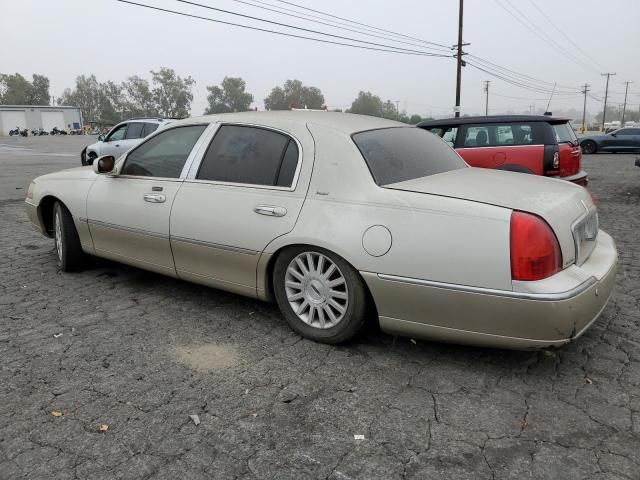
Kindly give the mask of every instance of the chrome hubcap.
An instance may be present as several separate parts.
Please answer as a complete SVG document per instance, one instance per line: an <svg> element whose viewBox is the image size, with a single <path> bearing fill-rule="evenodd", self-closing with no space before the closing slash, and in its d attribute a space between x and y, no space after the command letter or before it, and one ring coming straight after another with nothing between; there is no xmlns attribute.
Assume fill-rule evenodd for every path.
<svg viewBox="0 0 640 480"><path fill-rule="evenodd" d="M59 212L56 212L55 219L55 241L57 253L59 260L62 261L62 245L63 239L62 241L61 221Z"/></svg>
<svg viewBox="0 0 640 480"><path fill-rule="evenodd" d="M292 260L287 268L285 278L285 289L288 300L292 309L301 320L312 327L324 329L330 328L336 325L343 319L348 307L348 290L346 280L337 265L324 255L316 252L305 252L297 256Z"/></svg>

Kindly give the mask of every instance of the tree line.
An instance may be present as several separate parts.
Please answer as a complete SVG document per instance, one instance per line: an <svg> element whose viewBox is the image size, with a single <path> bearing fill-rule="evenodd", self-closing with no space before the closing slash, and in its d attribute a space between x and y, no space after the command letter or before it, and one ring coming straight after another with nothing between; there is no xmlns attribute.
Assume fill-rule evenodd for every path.
<svg viewBox="0 0 640 480"><path fill-rule="evenodd" d="M79 107L86 122L94 122L104 125L111 125L130 117L153 117L182 118L190 115L193 98L192 89L196 82L191 76L181 77L172 68L161 67L158 71L150 70L150 80L134 74L121 83L111 81L101 82L93 74L77 76L74 88L66 88L59 98L53 99L49 92L49 80L45 75L34 74L31 81L19 74L0 74L0 105L49 105L54 101L58 105ZM265 110L287 110L292 108L325 109L325 97L318 87L305 85L299 80L287 80L282 86L275 86L263 101ZM246 82L240 77L225 77L219 85L207 86L207 106L203 114L238 112L250 110L255 99L253 94L247 92ZM394 103L369 92L361 91L346 112L376 116L414 124L422 120L421 116L399 111Z"/></svg>

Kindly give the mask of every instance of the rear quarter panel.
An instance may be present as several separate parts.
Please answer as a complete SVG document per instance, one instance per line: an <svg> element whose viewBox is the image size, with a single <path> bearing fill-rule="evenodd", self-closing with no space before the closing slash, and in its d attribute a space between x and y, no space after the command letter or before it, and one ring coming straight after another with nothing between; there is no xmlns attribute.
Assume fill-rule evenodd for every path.
<svg viewBox="0 0 640 480"><path fill-rule="evenodd" d="M349 136L327 128L311 127L316 143L316 160L308 194L294 230L270 243L265 252L270 255L285 246L293 244L309 244L325 248L343 257L357 270L467 285L510 290L511 284L509 249L509 223L511 210L470 201L412 192L404 192L381 188L375 184L362 156ZM376 257L368 254L363 245L363 236L366 230L375 225L382 225L391 232L392 240L390 249L386 254Z"/></svg>

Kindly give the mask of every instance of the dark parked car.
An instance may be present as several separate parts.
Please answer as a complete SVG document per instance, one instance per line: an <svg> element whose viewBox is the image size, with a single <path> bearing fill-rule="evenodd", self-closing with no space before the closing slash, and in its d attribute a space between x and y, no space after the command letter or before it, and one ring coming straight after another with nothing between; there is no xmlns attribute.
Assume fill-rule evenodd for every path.
<svg viewBox="0 0 640 480"><path fill-rule="evenodd" d="M640 151L640 127L625 127L610 132L612 133L587 136L580 138L580 145L584 154L592 154L598 152L625 152Z"/></svg>
<svg viewBox="0 0 640 480"><path fill-rule="evenodd" d="M577 137L567 118L561 118L548 116L503 115L499 116L465 117L420 122L417 126L426 129L439 136L455 149L458 153L470 166L512 171L559 178L584 186L588 183L587 173L581 169L582 156Z"/></svg>

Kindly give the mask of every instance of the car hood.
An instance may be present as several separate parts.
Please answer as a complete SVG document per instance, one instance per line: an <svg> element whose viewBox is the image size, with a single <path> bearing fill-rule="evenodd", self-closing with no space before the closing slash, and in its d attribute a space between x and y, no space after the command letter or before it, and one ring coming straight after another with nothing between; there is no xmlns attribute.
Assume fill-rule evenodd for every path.
<svg viewBox="0 0 640 480"><path fill-rule="evenodd" d="M563 254L564 264L569 265L575 261L575 250L572 229L574 223L595 207L587 190L570 182L520 173L476 168L466 168L388 185L386 187L391 189L457 198L532 213L544 218L554 231L559 241Z"/></svg>

